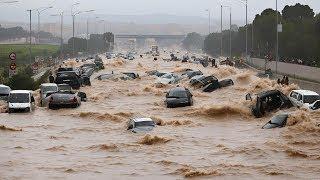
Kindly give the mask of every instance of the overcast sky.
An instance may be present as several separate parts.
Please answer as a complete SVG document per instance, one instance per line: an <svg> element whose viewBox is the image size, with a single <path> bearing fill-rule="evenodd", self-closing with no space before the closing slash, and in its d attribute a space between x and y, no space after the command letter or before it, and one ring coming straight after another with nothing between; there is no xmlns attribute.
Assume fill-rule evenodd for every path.
<svg viewBox="0 0 320 180"><path fill-rule="evenodd" d="M212 14L213 19L220 19L220 4L229 5L232 7L233 18L237 20L245 20L245 7L241 0L162 0L76 0L19 0L19 2L15 4L0 4L0 20L26 22L28 22L27 9L34 9L52 5L55 7L49 10L41 16L44 22L55 18L48 15L54 14L62 10L66 11L66 13L70 14L71 6L74 2L79 2L81 3L74 8L77 10L84 10L95 9L95 13L100 14L114 15L159 14L166 14L182 16L192 16L207 17L208 12L204 9L210 9ZM267 8L271 8L275 9L275 0L248 0L248 13L250 23L256 14ZM320 10L320 0L279 0L279 9L282 10L285 5L288 4L292 5L298 2L303 4L307 4L312 7L317 14ZM6 0L0 0L1 2ZM227 14L223 15L227 17Z"/></svg>

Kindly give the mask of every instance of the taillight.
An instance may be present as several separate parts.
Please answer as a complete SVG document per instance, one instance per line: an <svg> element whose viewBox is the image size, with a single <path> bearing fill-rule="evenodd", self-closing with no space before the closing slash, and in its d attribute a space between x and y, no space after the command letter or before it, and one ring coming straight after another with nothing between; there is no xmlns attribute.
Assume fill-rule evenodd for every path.
<svg viewBox="0 0 320 180"><path fill-rule="evenodd" d="M73 102L77 102L77 98L75 96L72 100Z"/></svg>

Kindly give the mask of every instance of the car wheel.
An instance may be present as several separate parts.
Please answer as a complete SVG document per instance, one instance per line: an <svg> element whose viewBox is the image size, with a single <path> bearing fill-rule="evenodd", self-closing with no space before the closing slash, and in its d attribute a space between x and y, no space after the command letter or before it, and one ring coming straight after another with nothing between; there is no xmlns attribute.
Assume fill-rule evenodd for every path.
<svg viewBox="0 0 320 180"><path fill-rule="evenodd" d="M48 106L50 110L51 108L53 110L57 108L53 105L49 104Z"/></svg>
<svg viewBox="0 0 320 180"><path fill-rule="evenodd" d="M9 114L14 112L13 109L9 108L8 111Z"/></svg>

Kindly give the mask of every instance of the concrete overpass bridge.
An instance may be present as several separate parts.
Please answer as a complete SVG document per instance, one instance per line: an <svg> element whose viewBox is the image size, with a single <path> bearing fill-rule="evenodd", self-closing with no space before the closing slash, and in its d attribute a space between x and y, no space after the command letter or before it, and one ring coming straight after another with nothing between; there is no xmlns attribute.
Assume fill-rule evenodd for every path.
<svg viewBox="0 0 320 180"><path fill-rule="evenodd" d="M132 41L134 41L136 47L147 47L151 45L156 45L165 47L176 44L175 45L179 44L185 39L186 35L152 35L154 34L146 35L142 35L122 34L116 34L115 37L115 43L119 46L123 47L125 46L129 47L128 46L132 47Z"/></svg>

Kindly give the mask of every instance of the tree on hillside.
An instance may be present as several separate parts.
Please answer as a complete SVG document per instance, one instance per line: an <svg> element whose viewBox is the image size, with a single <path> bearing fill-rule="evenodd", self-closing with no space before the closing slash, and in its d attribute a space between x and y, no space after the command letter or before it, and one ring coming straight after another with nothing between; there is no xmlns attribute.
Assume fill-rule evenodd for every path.
<svg viewBox="0 0 320 180"><path fill-rule="evenodd" d="M188 50L193 50L202 49L203 47L204 39L200 34L193 32L188 34L187 35L187 36L182 42L183 47Z"/></svg>

